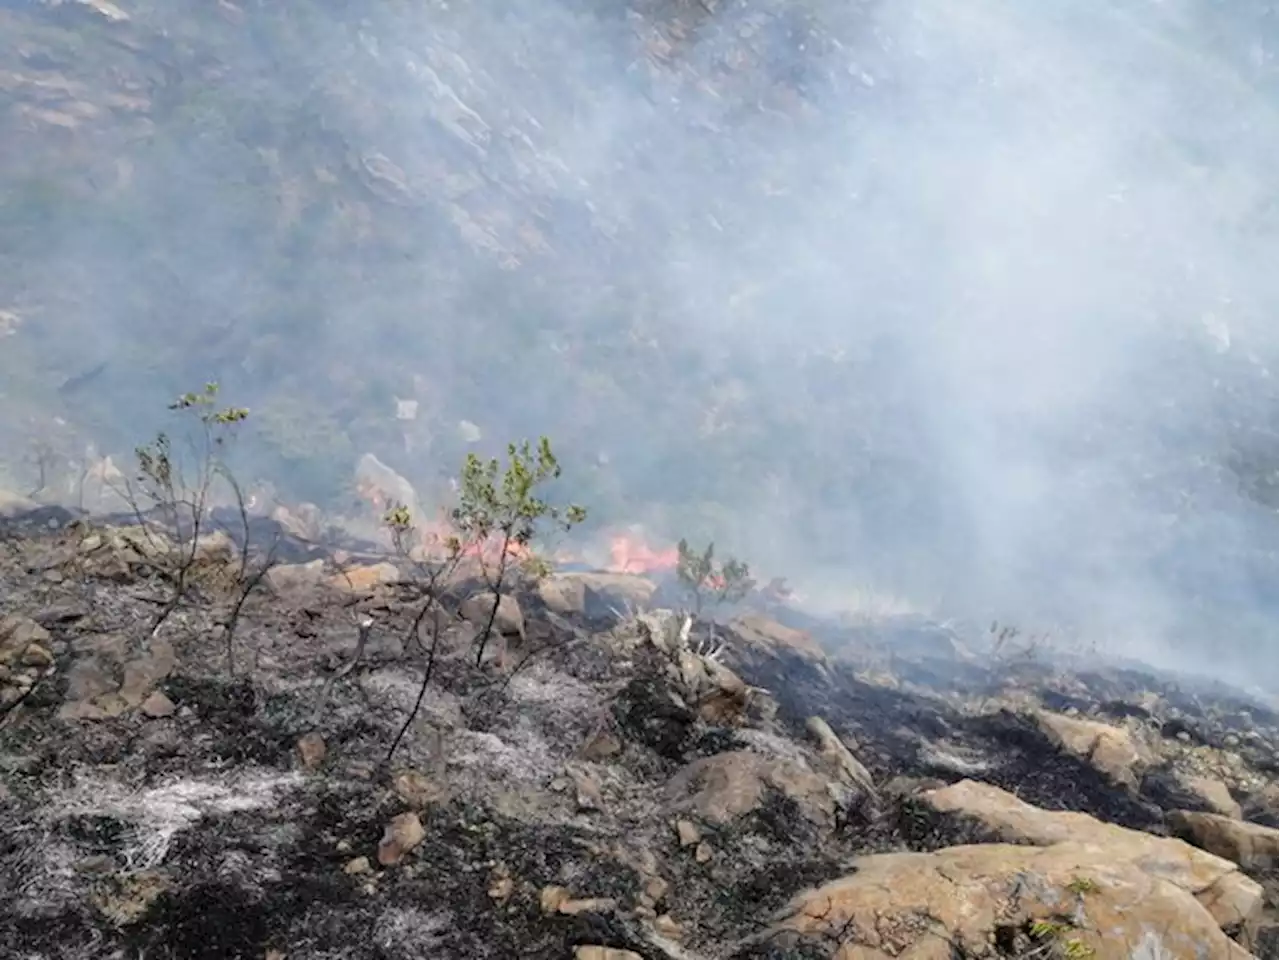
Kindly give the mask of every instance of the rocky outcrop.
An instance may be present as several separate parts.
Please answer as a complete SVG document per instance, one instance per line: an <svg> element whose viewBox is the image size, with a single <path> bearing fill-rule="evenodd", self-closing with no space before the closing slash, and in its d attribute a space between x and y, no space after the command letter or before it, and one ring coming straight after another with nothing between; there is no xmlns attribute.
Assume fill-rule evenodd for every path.
<svg viewBox="0 0 1280 960"><path fill-rule="evenodd" d="M1145 868L1139 861L1113 857L1109 849L1084 842L1062 842L1042 848L1001 844L954 847L932 853L887 854L859 859L856 873L798 896L769 933L773 943L807 943L831 956L860 960L889 960L897 957L942 960L952 957L996 958L1036 955L1125 960L1144 955L1183 960L1247 960L1252 955L1224 933L1217 918L1187 889Z"/></svg>

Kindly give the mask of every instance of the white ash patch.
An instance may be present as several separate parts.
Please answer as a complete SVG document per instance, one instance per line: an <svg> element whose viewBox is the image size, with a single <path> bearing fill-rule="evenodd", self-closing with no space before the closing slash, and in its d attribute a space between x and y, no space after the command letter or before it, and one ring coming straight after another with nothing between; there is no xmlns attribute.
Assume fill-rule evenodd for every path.
<svg viewBox="0 0 1280 960"><path fill-rule="evenodd" d="M519 703L539 706L558 714L573 714L578 715L599 707L602 699L592 687L545 664L540 664L532 667L514 677L509 685L509 693L513 700Z"/></svg>
<svg viewBox="0 0 1280 960"><path fill-rule="evenodd" d="M542 783L554 775L562 764L553 756L545 739L522 720L518 725L504 730L502 738L494 734L466 730L458 731L449 738L448 766L454 767L491 777L498 783L514 780L527 783Z"/></svg>
<svg viewBox="0 0 1280 960"><path fill-rule="evenodd" d="M429 912L413 908L394 907L387 910L379 917L373 930L372 939L376 947L388 957L412 960L433 955L440 949L444 936L452 926L452 917L445 911Z"/></svg>
<svg viewBox="0 0 1280 960"><path fill-rule="evenodd" d="M280 794L299 786L303 779L300 773L273 773L249 771L220 781L190 778L176 780L144 790L132 790L120 782L93 776L80 776L73 787L50 798L47 821L54 822L77 816L106 816L129 823L132 829L125 838L124 858L127 869L147 869L159 865L164 859L175 835L192 827L205 817L275 807Z"/></svg>
<svg viewBox="0 0 1280 960"><path fill-rule="evenodd" d="M366 696L375 703L384 704L389 708L406 714L412 709L421 689L421 674L394 668L371 671L360 679L361 686ZM418 720L435 726L447 728L464 725L459 698L433 685L428 691L419 711Z"/></svg>

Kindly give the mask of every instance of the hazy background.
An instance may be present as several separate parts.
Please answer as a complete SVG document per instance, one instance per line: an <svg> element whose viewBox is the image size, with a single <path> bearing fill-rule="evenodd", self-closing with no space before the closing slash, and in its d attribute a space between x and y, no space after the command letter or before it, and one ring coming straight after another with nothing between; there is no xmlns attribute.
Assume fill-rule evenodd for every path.
<svg viewBox="0 0 1280 960"><path fill-rule="evenodd" d="M1009 621L1157 663L1272 686L1277 672L1277 6L1208 0L674 2L416 3L99 3L0 3L0 107L0 439L13 485L30 484L33 441L80 459L87 441L119 456L163 424L166 399L211 377L254 412L240 470L290 498L346 509L355 459L370 450L413 480L431 501L469 448L489 453L514 437L548 433L566 466L565 492L592 508L595 529L640 522L655 541L710 537L829 608L886 602L946 617Z"/></svg>

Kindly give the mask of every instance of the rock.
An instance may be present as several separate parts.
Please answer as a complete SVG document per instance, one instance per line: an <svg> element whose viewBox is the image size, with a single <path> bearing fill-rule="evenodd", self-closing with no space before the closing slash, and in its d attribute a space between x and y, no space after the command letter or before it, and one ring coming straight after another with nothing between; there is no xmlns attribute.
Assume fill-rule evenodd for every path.
<svg viewBox="0 0 1280 960"><path fill-rule="evenodd" d="M124 662L120 669L123 679L118 685L114 682L112 664L103 660L112 660L118 663L125 645L120 638L108 638L96 650L96 654L76 660L69 671L67 698L58 713L63 719L99 721L114 718L139 707L176 666L176 659L171 643L160 638L152 638L149 651Z"/></svg>
<svg viewBox="0 0 1280 960"><path fill-rule="evenodd" d="M993 841L1049 847L1065 843L1093 850L1109 864L1133 863L1157 878L1182 889L1198 899L1224 927L1254 919L1261 905L1262 890L1256 883L1243 875L1232 861L1197 849L1181 840L1161 837L1099 821L1085 813L1044 810L1028 804L1000 788L966 779L950 786L921 793L918 799L937 813L953 815L978 824Z"/></svg>
<svg viewBox="0 0 1280 960"><path fill-rule="evenodd" d="M668 938L677 940L682 937L683 931L681 927L670 914L662 914L655 919L654 924L654 929L661 935Z"/></svg>
<svg viewBox="0 0 1280 960"><path fill-rule="evenodd" d="M219 530L200 536L196 541L194 555L196 561L208 563L227 563L237 556L236 544L226 532Z"/></svg>
<svg viewBox="0 0 1280 960"><path fill-rule="evenodd" d="M515 597L505 594L498 600L498 608L495 616L493 611L495 596L491 591L471 595L461 604L460 611L462 618L482 630L489 621L490 617L494 615L493 628L495 633L505 636L516 636L523 639L525 635L525 625L523 612Z"/></svg>
<svg viewBox="0 0 1280 960"><path fill-rule="evenodd" d="M1234 799L1225 783L1220 780L1208 777L1189 776L1182 778L1182 784L1192 793L1201 798L1210 809L1215 813L1235 819L1242 819L1243 813L1240 804Z"/></svg>
<svg viewBox="0 0 1280 960"><path fill-rule="evenodd" d="M645 960L642 956L630 950L594 945L581 945L574 947L573 960Z"/></svg>
<svg viewBox="0 0 1280 960"><path fill-rule="evenodd" d="M542 888L539 898L541 910L546 914L550 914L558 912L560 905L570 899L571 895L567 889L560 886L550 885Z"/></svg>
<svg viewBox="0 0 1280 960"><path fill-rule="evenodd" d="M697 844L701 838L701 834L696 825L688 820L682 819L676 821L675 828L680 846L686 848Z"/></svg>
<svg viewBox="0 0 1280 960"><path fill-rule="evenodd" d="M140 704L140 709L144 716L153 719L160 719L173 716L177 708L170 698L161 691L155 690Z"/></svg>
<svg viewBox="0 0 1280 960"><path fill-rule="evenodd" d="M668 782L667 793L670 809L676 813L693 813L705 821L716 824L725 824L760 807L769 789L776 790L795 803L797 812L813 823L831 823L836 811L836 800L829 780L817 774L801 761L762 755L749 750L738 750L698 759L687 765Z"/></svg>
<svg viewBox="0 0 1280 960"><path fill-rule="evenodd" d="M860 857L856 873L795 897L770 932L770 941L784 947L788 933L802 941L820 941L829 955L859 960L889 960L892 956L932 960L958 956L993 957L992 944L1005 942L1007 956L1076 956L1104 960L1132 960L1137 956L1217 960L1246 960L1250 956L1220 929L1219 923L1192 893L1134 861L1114 858L1105 846L1068 842L1045 847L993 844L952 847L932 853L892 853Z"/></svg>
<svg viewBox="0 0 1280 960"><path fill-rule="evenodd" d="M1277 826L1277 817L1280 806L1280 787L1274 780L1250 793L1243 804L1243 814L1248 820L1270 826Z"/></svg>
<svg viewBox="0 0 1280 960"><path fill-rule="evenodd" d="M592 735L584 744L580 752L583 759L590 761L600 761L616 756L622 752L623 747L619 738L610 733L602 731Z"/></svg>
<svg viewBox="0 0 1280 960"><path fill-rule="evenodd" d="M324 576L324 560L318 559L304 564L285 564L274 566L265 574L264 578L269 588L278 596L306 591L319 585Z"/></svg>
<svg viewBox="0 0 1280 960"><path fill-rule="evenodd" d="M33 644L42 647L52 642L52 637L47 629L31 618L19 615L10 615L0 619L0 664L9 664L19 661Z"/></svg>
<svg viewBox="0 0 1280 960"><path fill-rule="evenodd" d="M704 864L710 861L714 855L713 848L705 841L699 843L695 849L694 854L695 863Z"/></svg>
<svg viewBox="0 0 1280 960"><path fill-rule="evenodd" d="M1168 818L1169 826L1177 836L1212 854L1234 862L1246 871L1257 873L1275 873L1280 867L1280 831L1218 814L1186 811L1173 811Z"/></svg>
<svg viewBox="0 0 1280 960"><path fill-rule="evenodd" d="M1033 712L1033 718L1044 733L1058 748L1087 761L1101 773L1118 785L1136 790L1141 775L1153 760L1150 750L1136 738L1131 730L1095 721L1074 718L1041 710Z"/></svg>
<svg viewBox="0 0 1280 960"><path fill-rule="evenodd" d="M604 914L612 912L617 909L617 901L611 898L584 898L580 899L564 899L557 905L557 912L563 915L574 916L586 914Z"/></svg>
<svg viewBox="0 0 1280 960"><path fill-rule="evenodd" d="M423 810L433 803L437 803L444 799L446 792L444 788L425 775L416 771L406 770L396 773L392 781L393 791L400 800L413 810Z"/></svg>
<svg viewBox="0 0 1280 960"><path fill-rule="evenodd" d="M300 737L296 745L300 761L304 769L311 771L317 770L324 762L327 752L327 746L323 737L317 732L310 732Z"/></svg>
<svg viewBox="0 0 1280 960"><path fill-rule="evenodd" d="M547 608L562 615L576 615L591 618L603 618L632 609L642 609L650 606L657 585L643 577L624 573L576 573L554 573L538 583L538 595Z"/></svg>
<svg viewBox="0 0 1280 960"><path fill-rule="evenodd" d="M386 828L378 847L377 856L378 862L384 866L391 866L400 862L404 856L418 846L425 838L425 831L417 815L411 811L394 817Z"/></svg>
<svg viewBox="0 0 1280 960"><path fill-rule="evenodd" d="M325 582L334 589L357 593L368 592L381 585L391 585L399 582L400 576L398 568L388 561L374 564L350 567L331 577Z"/></svg>
<svg viewBox="0 0 1280 960"><path fill-rule="evenodd" d="M569 773L574 786L576 804L580 811L599 810L603 808L604 802L600 784L591 774L586 771L578 769L569 769Z"/></svg>
<svg viewBox="0 0 1280 960"><path fill-rule="evenodd" d="M812 661L822 661L826 659L825 651L807 633L787 627L761 615L753 614L733 619L729 626L739 639L748 646L769 655L788 653Z"/></svg>
<svg viewBox="0 0 1280 960"><path fill-rule="evenodd" d="M875 787L873 779L864 766L855 758L850 750L823 719L815 716L808 719L806 729L818 742L821 756L829 762L848 785L871 797L875 796Z"/></svg>
<svg viewBox="0 0 1280 960"><path fill-rule="evenodd" d="M372 872L372 866L368 858L364 856L359 856L347 862L343 869L344 873L351 876L363 875Z"/></svg>
<svg viewBox="0 0 1280 960"><path fill-rule="evenodd" d="M487 891L489 897L498 902L504 902L509 899L515 890L515 884L504 864L498 864L493 873Z"/></svg>
<svg viewBox="0 0 1280 960"><path fill-rule="evenodd" d="M23 652L19 662L24 666L42 669L53 666L55 659L53 654L41 645L32 643Z"/></svg>

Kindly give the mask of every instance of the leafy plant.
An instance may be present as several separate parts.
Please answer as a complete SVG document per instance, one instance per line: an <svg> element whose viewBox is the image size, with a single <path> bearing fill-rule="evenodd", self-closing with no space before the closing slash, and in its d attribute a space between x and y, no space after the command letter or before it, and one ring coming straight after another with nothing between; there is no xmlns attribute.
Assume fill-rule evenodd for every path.
<svg viewBox="0 0 1280 960"><path fill-rule="evenodd" d="M540 486L559 477L562 471L545 436L534 447L529 441L509 445L505 468L497 459L483 460L472 454L466 458L460 475L458 504L450 513L453 533L426 538L414 526L410 508L397 503L385 512L383 522L390 533L398 555L409 564L411 582L418 593L420 605L409 629L409 640L425 650L426 662L415 703L391 744L386 759L388 764L419 713L437 663L444 621L442 600L464 560L476 558L484 582L494 599L486 623L476 640L475 665L479 668L502 601L515 573L536 577L548 574L550 565L531 551L531 543L548 523L566 530L584 521L587 513L579 505L555 506L538 496ZM429 639L424 649L421 644L421 626L430 619ZM361 631L361 646L368 631Z"/></svg>
<svg viewBox="0 0 1280 960"><path fill-rule="evenodd" d="M690 597L695 618L700 616L705 605L738 602L751 591L755 584L747 564L731 557L721 561L716 560L714 542L709 542L701 553L692 548L684 538L678 544L677 578Z"/></svg>
<svg viewBox="0 0 1280 960"><path fill-rule="evenodd" d="M152 635L188 597L194 571L201 556L202 537L209 531L210 497L215 481L223 480L235 496L241 528L235 599L222 625L229 673L234 674L234 632L244 604L275 561L275 545L255 563L252 555L249 519L243 491L226 462L226 452L237 428L250 416L247 408L219 404L219 384L209 381L200 392L183 393L168 408L187 417L191 428L184 433L188 457L179 455L168 432L160 431L152 442L136 449L137 473L124 494L138 518L141 529L150 542L144 553L171 585L170 595L151 623ZM155 537L145 514L156 513L171 542Z"/></svg>
<svg viewBox="0 0 1280 960"><path fill-rule="evenodd" d="M452 511L451 520L463 543L473 545L482 577L494 597L489 616L477 639L475 661L479 667L495 624L502 596L509 589L512 575L520 572L537 576L547 573L548 567L531 553L531 543L546 524L566 531L586 520L586 510L579 505L556 506L538 496L540 488L561 476L561 468L552 451L549 440L544 435L535 446L528 441L508 445L505 467L496 458L485 460L471 453L465 459L460 478L458 506Z"/></svg>

